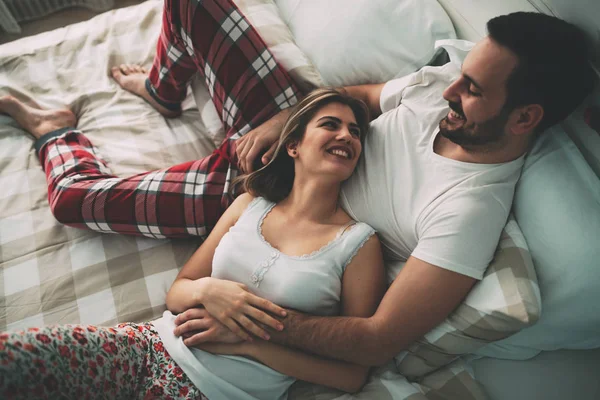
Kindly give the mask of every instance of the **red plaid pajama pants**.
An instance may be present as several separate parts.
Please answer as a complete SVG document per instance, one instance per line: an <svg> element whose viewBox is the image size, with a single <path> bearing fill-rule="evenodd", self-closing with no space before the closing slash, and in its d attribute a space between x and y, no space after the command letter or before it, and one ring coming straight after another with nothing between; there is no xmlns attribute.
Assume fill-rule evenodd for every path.
<svg viewBox="0 0 600 400"><path fill-rule="evenodd" d="M194 236L206 237L231 200L228 193L231 180L237 175L234 141L282 110L294 104L299 93L286 71L274 60L265 43L231 0L166 0L161 33L154 62L146 85L149 92L158 102L170 109L177 109L185 96L187 85L194 74L200 73L204 78L214 103L224 125L226 138L220 147L210 156L164 169L124 178L114 176L91 142L79 131L69 128L51 133L41 138L36 145L41 164L46 174L50 207L57 220L67 225L101 232L140 235L156 238Z"/></svg>

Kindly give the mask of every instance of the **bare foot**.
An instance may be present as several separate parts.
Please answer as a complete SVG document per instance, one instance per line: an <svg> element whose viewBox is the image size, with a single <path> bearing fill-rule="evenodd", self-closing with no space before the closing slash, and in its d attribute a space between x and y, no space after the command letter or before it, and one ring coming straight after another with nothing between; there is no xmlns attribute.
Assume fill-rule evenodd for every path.
<svg viewBox="0 0 600 400"><path fill-rule="evenodd" d="M10 115L24 129L37 139L47 133L63 128L76 126L77 120L73 112L68 109L45 110L40 108L34 101L35 107L30 106L20 101L11 95L0 97L0 113L4 113Z"/></svg>
<svg viewBox="0 0 600 400"><path fill-rule="evenodd" d="M145 85L146 80L148 76L148 71L144 68L138 65L122 64L118 67L111 67L111 74L114 80L124 89L143 98L162 115L168 118L172 118L180 115L182 111L173 111L166 108L159 104L148 92Z"/></svg>

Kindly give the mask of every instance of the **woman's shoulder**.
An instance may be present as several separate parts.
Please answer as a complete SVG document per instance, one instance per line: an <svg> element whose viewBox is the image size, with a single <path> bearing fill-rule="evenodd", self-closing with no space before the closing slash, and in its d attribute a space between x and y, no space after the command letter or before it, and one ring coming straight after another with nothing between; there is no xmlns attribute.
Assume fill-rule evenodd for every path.
<svg viewBox="0 0 600 400"><path fill-rule="evenodd" d="M357 221L350 216L347 212L340 208L339 211L340 215L339 222L339 227L345 230L343 233L350 230L350 229L359 228L359 230L367 232L370 231L375 232L374 228L367 224L363 222Z"/></svg>
<svg viewBox="0 0 600 400"><path fill-rule="evenodd" d="M256 208L266 209L272 205L273 203L268 200L264 198L259 196L255 196L251 194L246 192L238 196L229 207L228 212L230 209L233 215L234 213L236 221L238 219L245 213Z"/></svg>
<svg viewBox="0 0 600 400"><path fill-rule="evenodd" d="M359 260L361 263L367 260L379 259L381 256L381 244L375 230L368 224L361 222L354 221L346 230L342 237L343 245L347 257L344 263L344 269L355 259Z"/></svg>
<svg viewBox="0 0 600 400"><path fill-rule="evenodd" d="M236 206L240 208L244 208L248 206L253 201L258 198L247 192L246 192L236 197L231 206L232 207Z"/></svg>
<svg viewBox="0 0 600 400"><path fill-rule="evenodd" d="M256 197L248 193L243 193L234 199L234 200L228 208L227 212L237 221L241 215L260 199L260 197Z"/></svg>

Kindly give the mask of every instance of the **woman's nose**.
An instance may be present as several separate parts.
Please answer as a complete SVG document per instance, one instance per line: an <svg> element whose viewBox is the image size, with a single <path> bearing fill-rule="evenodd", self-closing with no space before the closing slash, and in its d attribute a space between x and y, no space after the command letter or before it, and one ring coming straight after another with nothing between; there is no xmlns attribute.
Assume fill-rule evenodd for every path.
<svg viewBox="0 0 600 400"><path fill-rule="evenodd" d="M349 143L352 138L352 135L348 127L342 127L339 132L338 135L338 139L346 142Z"/></svg>

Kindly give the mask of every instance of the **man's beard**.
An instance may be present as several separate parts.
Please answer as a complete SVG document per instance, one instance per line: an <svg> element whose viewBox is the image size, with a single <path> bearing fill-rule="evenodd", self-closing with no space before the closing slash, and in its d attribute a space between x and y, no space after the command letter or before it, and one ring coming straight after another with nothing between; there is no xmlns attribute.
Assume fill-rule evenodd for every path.
<svg viewBox="0 0 600 400"><path fill-rule="evenodd" d="M468 121L464 120L460 127L452 128L457 124L449 120L447 116L442 119L439 124L440 132L443 136L459 146L467 148L478 147L498 143L504 136L504 128L508 120L510 111L503 109L495 116L486 121L468 126ZM458 103L449 102L450 108L466 120L461 107Z"/></svg>

